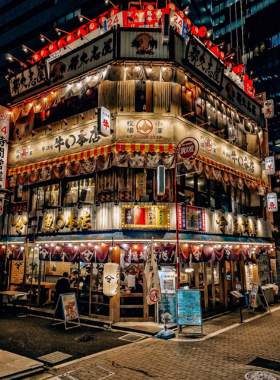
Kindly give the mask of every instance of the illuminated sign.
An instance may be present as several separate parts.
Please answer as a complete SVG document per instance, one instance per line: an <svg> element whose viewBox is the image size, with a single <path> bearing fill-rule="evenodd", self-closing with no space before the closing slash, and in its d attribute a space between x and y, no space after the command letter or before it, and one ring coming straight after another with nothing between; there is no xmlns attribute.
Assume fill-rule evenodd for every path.
<svg viewBox="0 0 280 380"><path fill-rule="evenodd" d="M274 175L275 173L275 158L274 156L270 156L265 158L265 171L267 175Z"/></svg>
<svg viewBox="0 0 280 380"><path fill-rule="evenodd" d="M170 225L170 211L169 206L145 206L137 207L139 206L122 205L122 228L150 229L161 228L169 229Z"/></svg>
<svg viewBox="0 0 280 380"><path fill-rule="evenodd" d="M98 133L99 133L104 136L109 136L110 134L110 112L107 108L103 107L99 107L98 110L98 128L97 126Z"/></svg>
<svg viewBox="0 0 280 380"><path fill-rule="evenodd" d="M268 193L267 196L267 207L269 212L277 212L278 210L278 203L277 194L275 193Z"/></svg>

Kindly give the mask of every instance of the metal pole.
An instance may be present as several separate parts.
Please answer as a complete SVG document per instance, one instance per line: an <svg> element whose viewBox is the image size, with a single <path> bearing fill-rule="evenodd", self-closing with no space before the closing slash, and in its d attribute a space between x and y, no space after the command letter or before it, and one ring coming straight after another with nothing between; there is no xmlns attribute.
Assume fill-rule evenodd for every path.
<svg viewBox="0 0 280 380"><path fill-rule="evenodd" d="M179 245L178 226L178 210L177 191L177 145L175 148L175 190L175 205L176 223L176 242L177 260L177 289L180 289L180 274L179 259L180 261L179 252Z"/></svg>
<svg viewBox="0 0 280 380"><path fill-rule="evenodd" d="M7 273L8 249L9 228L10 211L11 199L11 194L9 194L9 198L7 208L7 221L6 240L6 247L5 258L4 267L3 284L3 290L7 290ZM5 206L5 199L6 201L5 197L3 200Z"/></svg>
<svg viewBox="0 0 280 380"><path fill-rule="evenodd" d="M33 247L32 264L31 279L30 296L30 308L31 310L32 298L32 291L33 279L34 263L35 246L35 229L34 227L33 240Z"/></svg>

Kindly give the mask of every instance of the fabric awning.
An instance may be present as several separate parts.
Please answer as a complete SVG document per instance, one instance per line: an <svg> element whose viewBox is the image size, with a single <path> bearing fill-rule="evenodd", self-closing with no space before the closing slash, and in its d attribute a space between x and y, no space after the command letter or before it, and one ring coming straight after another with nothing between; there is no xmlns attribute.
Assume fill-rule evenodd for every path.
<svg viewBox="0 0 280 380"><path fill-rule="evenodd" d="M170 153L174 152L174 144L141 144L119 143L116 143L108 145L99 147L93 149L59 157L48 160L35 163L19 167L8 169L8 176L22 173L26 173L38 169L58 165L69 162L73 162L91 158L110 153L119 152L131 152Z"/></svg>

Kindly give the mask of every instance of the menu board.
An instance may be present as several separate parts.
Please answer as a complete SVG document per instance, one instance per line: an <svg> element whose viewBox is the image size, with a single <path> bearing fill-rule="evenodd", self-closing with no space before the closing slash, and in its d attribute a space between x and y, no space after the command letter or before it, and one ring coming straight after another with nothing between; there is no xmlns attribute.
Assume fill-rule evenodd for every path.
<svg viewBox="0 0 280 380"><path fill-rule="evenodd" d="M170 215L169 206L140 206L142 207L128 205L130 206L122 206L122 227L125 228L169 228L170 224Z"/></svg>
<svg viewBox="0 0 280 380"><path fill-rule="evenodd" d="M196 326L202 326L202 315L201 298L201 294L199 290L192 290L179 289L177 292L177 325Z"/></svg>
<svg viewBox="0 0 280 380"><path fill-rule="evenodd" d="M178 205L178 228L181 230L186 230L198 232L206 232L206 228L205 209L196 207L188 206Z"/></svg>
<svg viewBox="0 0 280 380"><path fill-rule="evenodd" d="M175 272L170 270L162 270L164 271L159 271L159 276L161 289L161 293L175 293Z"/></svg>
<svg viewBox="0 0 280 380"><path fill-rule="evenodd" d="M262 285L270 283L270 262L268 254L260 254L258 258L257 259L258 280L258 283Z"/></svg>
<svg viewBox="0 0 280 380"><path fill-rule="evenodd" d="M157 305L158 309L158 323L165 323L164 318L166 315L166 323L176 323L176 295L174 292L173 294L167 293L168 294L162 293L161 295L161 299L158 303Z"/></svg>
<svg viewBox="0 0 280 380"><path fill-rule="evenodd" d="M69 293L67 294L62 294L61 297L61 302L63 314L63 317L64 321L70 321L79 318L78 307L75 293Z"/></svg>
<svg viewBox="0 0 280 380"><path fill-rule="evenodd" d="M24 274L24 263L23 261L13 260L12 263L11 274L11 278L10 282L13 284L20 284L23 282Z"/></svg>

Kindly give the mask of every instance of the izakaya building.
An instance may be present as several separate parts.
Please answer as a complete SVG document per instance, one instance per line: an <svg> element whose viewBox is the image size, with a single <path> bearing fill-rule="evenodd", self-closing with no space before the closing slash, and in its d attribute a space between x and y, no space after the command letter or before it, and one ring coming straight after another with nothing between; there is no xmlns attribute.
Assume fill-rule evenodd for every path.
<svg viewBox="0 0 280 380"><path fill-rule="evenodd" d="M167 9L155 10L152 4L144 9L121 11L114 9L42 49L30 58L29 66L9 75L11 98L10 109L2 111L10 120L9 144L7 182L12 194L10 210L2 224L2 256L5 260L7 225L9 235L7 256L8 286L11 290L30 290L32 284L32 304L38 306L51 302L56 281L66 270L71 277L71 291L76 293L81 313L112 321L153 321L157 319L157 307L147 304L144 252L153 239L160 268L161 293L175 293L178 281L180 286L201 289L204 314L233 307L230 290L248 290L252 282L271 283L269 259L275 255L272 243L271 213L266 206L267 195L271 192L269 179L262 161L268 150L267 135L261 105L245 91L241 78L231 72L230 57L226 57L211 41L206 29L196 27L171 3ZM110 299L103 294L103 264L113 260L120 264L119 287L116 295ZM259 271L259 259L268 270ZM188 148L180 150L182 139ZM178 243L176 239L176 224L178 228ZM176 275L177 261L180 269Z"/></svg>

